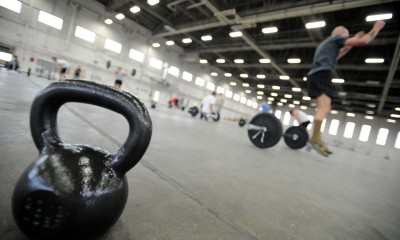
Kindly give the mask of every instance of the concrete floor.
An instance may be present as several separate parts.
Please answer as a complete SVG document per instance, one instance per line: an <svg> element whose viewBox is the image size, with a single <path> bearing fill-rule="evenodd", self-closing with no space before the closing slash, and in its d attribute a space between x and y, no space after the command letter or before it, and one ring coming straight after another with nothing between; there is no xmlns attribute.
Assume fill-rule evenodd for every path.
<svg viewBox="0 0 400 240"><path fill-rule="evenodd" d="M149 109L153 123L153 136L149 148L139 164L126 174L131 188L128 201L122 216L108 233L101 240L138 239L271 239L326 240L330 239L351 240L386 239L395 240L400 239L400 159L389 160L358 154L352 151L333 148L335 154L326 159L315 152L290 150L281 140L275 147L268 149L259 149L252 145L247 136L246 128L240 128L236 123L224 120L217 123L201 121L185 112L159 105L156 109ZM50 81L39 78L28 78L19 73L0 71L0 78L0 184L0 212L2 216L0 224L0 239L26 239L17 228L11 214L11 198L14 185L23 171L38 155L30 134L29 123L30 105L37 91ZM110 111L88 105L69 103L62 107L58 121L61 137L65 142L91 144L112 152L116 151L126 138L128 125L122 117Z"/></svg>

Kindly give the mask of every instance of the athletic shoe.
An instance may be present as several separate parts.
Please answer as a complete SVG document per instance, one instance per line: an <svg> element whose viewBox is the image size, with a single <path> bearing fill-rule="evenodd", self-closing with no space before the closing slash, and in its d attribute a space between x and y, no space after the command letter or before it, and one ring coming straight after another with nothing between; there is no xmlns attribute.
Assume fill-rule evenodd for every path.
<svg viewBox="0 0 400 240"><path fill-rule="evenodd" d="M307 146L309 146L309 147L314 149L315 150L320 154L326 157L330 156L329 155L328 153L323 150L327 148L323 145L323 143L322 142L318 142L310 140L307 142Z"/></svg>

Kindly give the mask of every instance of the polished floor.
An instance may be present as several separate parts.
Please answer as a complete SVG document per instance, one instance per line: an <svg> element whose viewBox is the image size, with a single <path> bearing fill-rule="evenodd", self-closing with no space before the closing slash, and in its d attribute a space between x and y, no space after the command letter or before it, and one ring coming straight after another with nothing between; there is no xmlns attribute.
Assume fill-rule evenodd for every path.
<svg viewBox="0 0 400 240"><path fill-rule="evenodd" d="M260 150L250 143L245 127L241 128L234 122L223 120L217 123L202 121L176 109L169 109L162 103L154 109L149 108L153 123L153 135L149 148L139 164L127 173L130 192L125 209L117 223L103 236L101 240L140 239L169 239L174 240L203 239L245 239L364 240L400 240L400 159L386 159L364 155L344 149L333 148L334 154L327 159L314 152L308 152L303 149L296 151L289 149L282 140L274 148ZM17 228L11 213L11 197L16 181L27 166L36 159L38 153L32 141L29 126L29 116L30 106L37 91L50 81L35 77L30 78L15 72L0 71L0 214L0 239L26 239ZM112 152L116 151L126 138L128 125L120 115L101 108L83 104L68 103L59 111L58 122L61 137L65 142L90 144Z"/></svg>

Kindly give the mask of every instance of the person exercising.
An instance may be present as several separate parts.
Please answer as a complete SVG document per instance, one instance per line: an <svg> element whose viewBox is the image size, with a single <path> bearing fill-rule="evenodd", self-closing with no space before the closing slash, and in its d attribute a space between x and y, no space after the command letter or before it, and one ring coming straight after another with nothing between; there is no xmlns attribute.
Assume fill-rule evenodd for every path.
<svg viewBox="0 0 400 240"><path fill-rule="evenodd" d="M61 81L63 77L64 78L66 77L66 73L70 66L68 62L66 60L57 58L58 57L52 57L53 62L57 65L58 68L59 78L58 80Z"/></svg>
<svg viewBox="0 0 400 240"><path fill-rule="evenodd" d="M368 45L377 35L386 23L382 21L377 21L374 25L370 32L366 34L362 31L356 33L353 37L349 37L349 30L342 26L335 27L330 36L321 43L320 43L315 52L312 67L307 76L307 89L309 97L315 99L317 109L314 116L314 127L312 136L308 143L309 146L317 151L326 157L330 152L322 140L321 131L320 131L322 122L328 115L331 109L331 102L335 94L335 90L331 80L333 76L333 71L337 61L347 54L352 47Z"/></svg>
<svg viewBox="0 0 400 240"><path fill-rule="evenodd" d="M203 98L202 102L201 103L201 112L200 119L205 118L205 120L208 120L208 118L213 112L214 114L214 107L216 100L216 93L214 90L212 93Z"/></svg>
<svg viewBox="0 0 400 240"><path fill-rule="evenodd" d="M305 129L311 123L309 119L308 120L308 115L304 112L298 109L295 109L290 111L290 115L295 118L295 119L299 124L299 125L304 127Z"/></svg>

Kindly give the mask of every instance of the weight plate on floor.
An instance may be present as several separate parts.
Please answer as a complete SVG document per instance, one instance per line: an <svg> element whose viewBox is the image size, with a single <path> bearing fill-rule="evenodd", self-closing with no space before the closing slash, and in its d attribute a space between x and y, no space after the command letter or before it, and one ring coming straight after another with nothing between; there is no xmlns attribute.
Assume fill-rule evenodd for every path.
<svg viewBox="0 0 400 240"><path fill-rule="evenodd" d="M199 113L199 109L198 108L194 106L194 107L189 108L188 112L193 116L191 117L194 117Z"/></svg>
<svg viewBox="0 0 400 240"><path fill-rule="evenodd" d="M298 149L302 148L306 145L309 138L307 131L304 127L298 126L294 126L290 127L285 131L284 138L285 143L291 148L294 149Z"/></svg>
<svg viewBox="0 0 400 240"><path fill-rule="evenodd" d="M248 125L248 135L251 142L255 145L260 148L268 148L273 146L278 143L282 135L282 125L279 119L276 118L273 114L267 113L260 113L253 117L250 121Z"/></svg>
<svg viewBox="0 0 400 240"><path fill-rule="evenodd" d="M246 122L242 117L239 121L239 126L242 127L246 124Z"/></svg>

